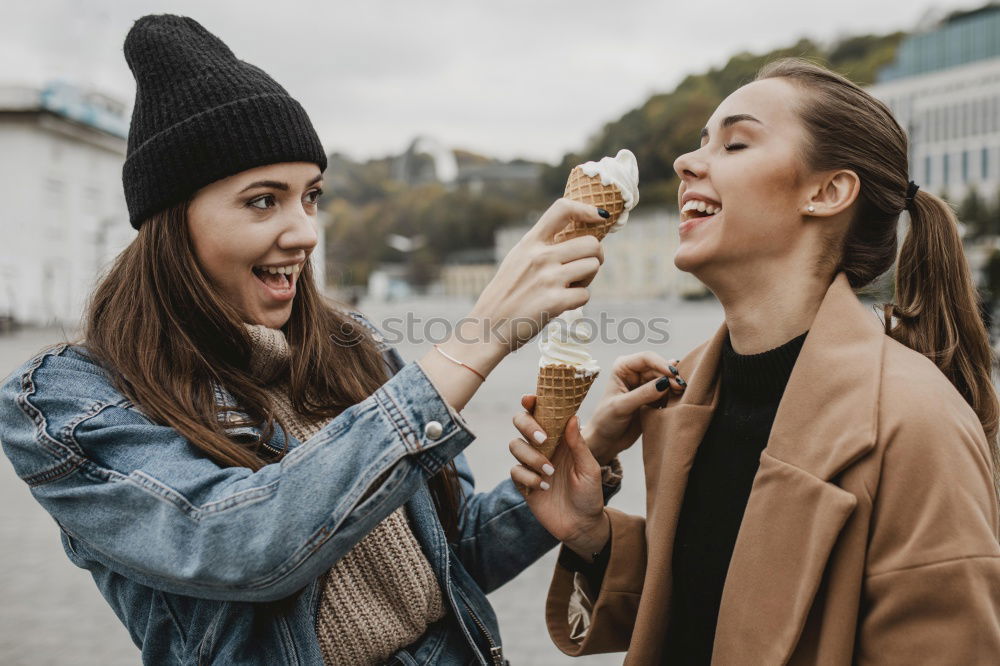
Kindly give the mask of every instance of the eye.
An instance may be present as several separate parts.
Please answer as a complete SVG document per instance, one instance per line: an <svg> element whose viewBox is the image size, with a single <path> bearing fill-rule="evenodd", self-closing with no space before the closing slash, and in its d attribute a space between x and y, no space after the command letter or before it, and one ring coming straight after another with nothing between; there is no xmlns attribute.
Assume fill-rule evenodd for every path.
<svg viewBox="0 0 1000 666"><path fill-rule="evenodd" d="M732 144L727 144L723 147L728 151L734 151L743 149L747 147L745 144L737 143Z"/></svg>
<svg viewBox="0 0 1000 666"><path fill-rule="evenodd" d="M266 201L274 202L274 195L270 194L267 194L252 200L247 203L248 206L256 208L259 210L266 210L272 206L257 206L256 203Z"/></svg>
<svg viewBox="0 0 1000 666"><path fill-rule="evenodd" d="M323 190L321 188L317 188L311 191L306 195L316 195L309 202L315 205L318 204L320 199L323 194Z"/></svg>

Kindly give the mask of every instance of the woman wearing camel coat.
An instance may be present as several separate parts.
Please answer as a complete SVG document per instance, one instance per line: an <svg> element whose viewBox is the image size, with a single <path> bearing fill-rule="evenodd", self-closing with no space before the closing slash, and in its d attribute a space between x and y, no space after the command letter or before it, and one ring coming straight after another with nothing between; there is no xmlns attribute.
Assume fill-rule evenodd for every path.
<svg viewBox="0 0 1000 666"><path fill-rule="evenodd" d="M856 297L842 273L827 292L794 367L755 478L725 584L712 664L833 664L868 663L987 664L986 655L1000 655L1000 524L989 451L977 416L931 361L885 335L876 317ZM668 622L673 538L688 471L718 399L717 367L727 328L723 323L712 339L691 351L678 365L679 375L688 378L686 391L661 409L642 407L643 458L647 493L647 519L607 509L611 524L611 552L602 587L588 619L577 600L575 618L570 613L575 574L557 566L545 607L550 637L570 655L628 650L626 664L660 664L663 631ZM571 639L574 630L584 635L581 641Z"/></svg>
<svg viewBox="0 0 1000 666"><path fill-rule="evenodd" d="M563 544L546 603L547 628L558 647L570 655L626 650L625 664L673 666L907 664L1000 665L1000 551L996 483L998 400L990 372L993 358L954 213L945 202L909 181L907 136L884 104L844 77L811 63L790 59L768 64L755 81L730 94L708 119L699 148L677 157L679 224L674 266L697 277L720 301L726 316L714 335L671 365L654 349L620 358L607 376L606 390L582 429L574 416L551 462L531 448L533 396L521 400L527 412L513 417L524 438L509 445L520 464L511 470L538 521ZM647 500L644 519L603 507L599 465L635 443L641 434ZM895 301L884 305L883 323L856 295L891 270ZM779 391L768 380L779 374L759 360L782 358ZM901 247L898 232L902 221L908 222ZM626 470L623 484L640 482Z"/></svg>

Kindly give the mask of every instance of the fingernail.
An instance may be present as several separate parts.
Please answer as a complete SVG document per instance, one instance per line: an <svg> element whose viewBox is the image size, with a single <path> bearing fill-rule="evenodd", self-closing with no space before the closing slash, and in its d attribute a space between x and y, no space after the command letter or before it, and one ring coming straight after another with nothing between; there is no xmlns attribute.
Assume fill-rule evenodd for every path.
<svg viewBox="0 0 1000 666"><path fill-rule="evenodd" d="M610 213L606 210L602 208L597 208L598 214L603 218L607 219L610 217Z"/></svg>
<svg viewBox="0 0 1000 666"><path fill-rule="evenodd" d="M657 381L655 386L658 391L665 391L669 386L669 377L663 377Z"/></svg>
<svg viewBox="0 0 1000 666"><path fill-rule="evenodd" d="M668 365L668 368L671 373L675 375L679 375L679 372L676 367L672 365Z"/></svg>
<svg viewBox="0 0 1000 666"><path fill-rule="evenodd" d="M541 444L545 442L547 438L546 434L541 431L535 431L533 436L537 443Z"/></svg>
<svg viewBox="0 0 1000 666"><path fill-rule="evenodd" d="M540 487L544 490L549 490L551 485L544 481L540 482Z"/></svg>
<svg viewBox="0 0 1000 666"><path fill-rule="evenodd" d="M543 471L546 475L551 476L554 474L554 467L550 464L545 464L542 468Z"/></svg>
<svg viewBox="0 0 1000 666"><path fill-rule="evenodd" d="M678 384L682 387L686 387L687 385L686 381L679 377L677 377L676 380Z"/></svg>

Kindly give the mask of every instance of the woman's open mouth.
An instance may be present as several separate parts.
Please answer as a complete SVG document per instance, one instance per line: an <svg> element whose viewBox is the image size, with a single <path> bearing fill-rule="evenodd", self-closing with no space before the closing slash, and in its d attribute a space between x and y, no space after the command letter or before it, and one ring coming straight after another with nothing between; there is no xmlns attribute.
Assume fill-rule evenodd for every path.
<svg viewBox="0 0 1000 666"><path fill-rule="evenodd" d="M690 231L694 228L710 221L722 210L721 206L713 205L701 200L691 199L683 207L681 211L681 221L678 228L680 234L684 234Z"/></svg>
<svg viewBox="0 0 1000 666"><path fill-rule="evenodd" d="M267 296L275 300L282 301L290 300L295 297L297 276L301 271L302 263L282 266L254 266L251 271Z"/></svg>

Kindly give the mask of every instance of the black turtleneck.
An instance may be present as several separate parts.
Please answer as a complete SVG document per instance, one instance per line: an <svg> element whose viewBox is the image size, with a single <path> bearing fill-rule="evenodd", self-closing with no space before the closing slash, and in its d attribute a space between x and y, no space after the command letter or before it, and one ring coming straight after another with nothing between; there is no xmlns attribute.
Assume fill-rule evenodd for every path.
<svg viewBox="0 0 1000 666"><path fill-rule="evenodd" d="M719 402L697 452L689 477L679 517L673 552L671 619L665 635L664 663L707 666L711 660L714 636L724 582L761 454L767 442L778 406L807 332L778 347L758 354L741 355L734 352L728 334L724 342L721 358Z"/></svg>

